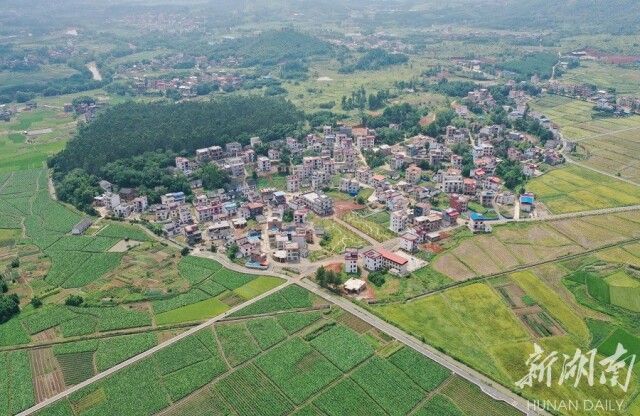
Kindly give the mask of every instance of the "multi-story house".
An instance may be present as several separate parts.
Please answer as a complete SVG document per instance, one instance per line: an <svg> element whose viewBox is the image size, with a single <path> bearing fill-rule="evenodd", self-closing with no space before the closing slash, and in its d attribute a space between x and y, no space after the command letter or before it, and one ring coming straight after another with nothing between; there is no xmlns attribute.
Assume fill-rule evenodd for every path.
<svg viewBox="0 0 640 416"><path fill-rule="evenodd" d="M405 174L405 181L411 184L416 184L420 182L421 181L422 173L422 169L419 167L415 165L411 165L406 169Z"/></svg>
<svg viewBox="0 0 640 416"><path fill-rule="evenodd" d="M310 209L314 212L319 215L328 215L333 213L333 202L332 198L325 194L321 192L309 192L301 196L303 203Z"/></svg>
<svg viewBox="0 0 640 416"><path fill-rule="evenodd" d="M389 229L396 233L400 233L404 231L407 227L408 221L408 217L405 212L401 211L395 211L391 213Z"/></svg>
<svg viewBox="0 0 640 416"><path fill-rule="evenodd" d="M267 157L263 156L259 156L258 159L257 164L258 170L265 172L267 172L271 170L271 160Z"/></svg>
<svg viewBox="0 0 640 416"><path fill-rule="evenodd" d="M460 170L451 168L441 174L441 179L443 191L447 193L452 193L461 192L463 183L463 178Z"/></svg>
<svg viewBox="0 0 640 416"><path fill-rule="evenodd" d="M189 159L182 157L176 157L175 160L176 168L184 174L188 176L191 172L191 168Z"/></svg>

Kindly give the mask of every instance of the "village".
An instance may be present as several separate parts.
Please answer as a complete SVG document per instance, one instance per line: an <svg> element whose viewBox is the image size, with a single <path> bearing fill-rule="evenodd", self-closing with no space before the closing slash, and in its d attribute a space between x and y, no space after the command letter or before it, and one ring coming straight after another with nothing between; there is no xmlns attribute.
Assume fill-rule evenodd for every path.
<svg viewBox="0 0 640 416"><path fill-rule="evenodd" d="M491 233L492 224L536 215L535 196L530 193L514 194L494 172L503 159L496 156L496 146L507 146L507 162L521 164L525 177L540 176L539 164L556 165L565 161L558 149L561 140L549 140L543 147L530 143L527 135L496 125L482 127L472 123L468 128L447 127L444 135L438 138L421 135L408 138L394 145L376 144L376 131L361 127L325 126L300 140L292 137L264 144L259 137L252 137L246 146L238 142L198 149L191 157L175 157L174 174L189 177L201 166L215 164L228 175L230 182L228 188L204 191L201 179L190 180L193 195L189 198L182 192L171 192L161 196L160 203L150 204L146 196L131 188L114 189L112 184L104 180L99 182L104 194L95 198L95 206L101 216L153 223L162 228L162 233L168 238L196 249L224 253L232 260L249 268L266 270L273 264L305 266L324 264L337 259L343 264L343 272L358 277L363 269L369 272L384 271L397 276L405 276L427 263L414 255L424 249L422 245L436 243L453 230L466 226L472 233ZM329 256L316 256L331 236L320 223L327 219L339 221L343 214L364 209L375 215L388 216L388 242L383 247L367 243L357 247L347 247ZM364 154L369 152L382 156L386 164L375 168L369 167ZM344 290L357 294L364 290L364 280L350 279ZM485 89L468 94L480 101L490 99ZM557 136L557 127L540 117L540 122ZM463 147L470 149L464 158L453 151ZM362 229L346 229L347 232L368 233ZM373 241L369 235L362 241ZM465 117L458 107L458 115Z"/></svg>

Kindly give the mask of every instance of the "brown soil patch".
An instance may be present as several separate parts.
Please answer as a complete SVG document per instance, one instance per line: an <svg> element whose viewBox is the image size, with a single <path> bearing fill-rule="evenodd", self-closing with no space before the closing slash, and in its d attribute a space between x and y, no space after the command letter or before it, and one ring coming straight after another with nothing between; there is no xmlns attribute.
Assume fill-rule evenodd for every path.
<svg viewBox="0 0 640 416"><path fill-rule="evenodd" d="M428 244L423 244L422 247L424 249L432 252L438 254L444 251L445 249L439 245L434 243L426 243Z"/></svg>
<svg viewBox="0 0 640 416"><path fill-rule="evenodd" d="M62 373L52 352L51 348L45 349L36 349L29 352L30 356L31 368L35 393L36 402L40 402L49 398L65 390L65 385Z"/></svg>
<svg viewBox="0 0 640 416"><path fill-rule="evenodd" d="M339 200L334 202L334 209L337 215L339 216L351 211L365 208L365 206L361 205L355 203L350 201L345 201Z"/></svg>
<svg viewBox="0 0 640 416"><path fill-rule="evenodd" d="M585 51L589 55L596 58L601 61L611 64L625 64L634 63L640 60L640 56L634 55L609 55L601 53L594 49L586 49Z"/></svg>
<svg viewBox="0 0 640 416"><path fill-rule="evenodd" d="M33 341L37 342L50 341L55 340L57 337L56 333L54 328L51 328L36 334L32 336Z"/></svg>
<svg viewBox="0 0 640 416"><path fill-rule="evenodd" d="M341 273L343 268L343 264L341 263L333 263L328 265L327 266L326 264L325 269L334 271L336 273Z"/></svg>
<svg viewBox="0 0 640 416"><path fill-rule="evenodd" d="M423 127L430 125L435 119L435 114L431 114L423 117L420 119L419 124Z"/></svg>

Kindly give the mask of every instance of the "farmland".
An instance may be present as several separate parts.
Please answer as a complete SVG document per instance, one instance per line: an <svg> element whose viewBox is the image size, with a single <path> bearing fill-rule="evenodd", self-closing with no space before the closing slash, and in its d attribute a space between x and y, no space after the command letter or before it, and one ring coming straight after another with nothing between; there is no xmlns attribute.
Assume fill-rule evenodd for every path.
<svg viewBox="0 0 640 416"><path fill-rule="evenodd" d="M598 170L615 174L637 183L640 176L640 165L638 161L640 157L640 117L634 116L623 118L612 118L592 119L592 103L584 102L556 96L549 96L534 101L532 105L534 109L543 113L552 121L560 126L561 131L566 139L578 142L577 152L586 158L581 163ZM607 66L607 71L611 71L615 67Z"/></svg>
<svg viewBox="0 0 640 416"><path fill-rule="evenodd" d="M600 216L551 221L543 223L526 223L502 225L494 227L492 236L477 236L462 238L459 243L436 257L430 266L434 270L457 281L462 281L477 276L501 272L520 266L544 260L551 260L567 254L575 254L607 244L614 243L637 235L639 225L630 219L630 214L608 214Z"/></svg>
<svg viewBox="0 0 640 416"><path fill-rule="evenodd" d="M285 415L302 408L314 413L317 409L329 415L354 414L386 414L403 415L421 407L429 392L445 387L451 376L450 372L409 348L393 348L389 358L377 353L365 339L374 335L381 347L392 344L390 338L380 337L373 327L363 328L363 334L354 331L334 320L349 314L337 309L329 313L307 312L255 318L248 316L228 322L220 322L174 344L137 363L75 393L55 405L59 408L93 413L115 412L134 401L126 413L146 415L165 409L166 414L185 414L201 406L216 409L216 414L271 415ZM128 388L138 383L141 387L155 385L153 398L136 400L138 388ZM434 399L432 406L457 406L466 399L461 396L454 399ZM476 397L483 400L486 406L499 406L489 398ZM277 332L277 337L264 336ZM399 395L397 386L403 386Z"/></svg>
<svg viewBox="0 0 640 416"><path fill-rule="evenodd" d="M230 272L215 261L188 256L183 258L178 256L178 250L160 243L140 227L99 220L94 227L97 233L90 236L66 236L82 216L73 210L51 199L47 191L47 171L40 169L19 171L0 175L0 213L19 225L24 220L24 236L6 234L11 241L10 249L15 256L20 256L25 267L18 271L20 279L12 285L12 290L24 297L33 292L44 297L44 306L40 309L26 308L21 315L1 327L2 344L8 346L33 342L58 340L119 330L204 320L226 311L231 306L224 302L232 295L234 306L281 284L282 280L267 276L259 276ZM84 307L77 308L60 305L69 294L80 294L84 300ZM19 251L14 242L21 237L29 249ZM110 250L120 243L122 250Z"/></svg>
<svg viewBox="0 0 640 416"><path fill-rule="evenodd" d="M542 202L553 214L558 214L640 204L640 198L638 191L638 187L577 166L570 166L566 168L553 170L527 183L527 190L534 193L538 201Z"/></svg>
<svg viewBox="0 0 640 416"><path fill-rule="evenodd" d="M392 231L388 229L388 214L385 216L376 215L368 217L363 217L356 212L349 212L341 217L342 220L359 230L365 233L380 242L396 237Z"/></svg>
<svg viewBox="0 0 640 416"><path fill-rule="evenodd" d="M579 142L584 139L601 134L640 127L640 118L634 116L623 118L591 118L594 113L593 108L593 103L557 96L550 95L531 102L532 109L541 113L560 127L560 130L566 139Z"/></svg>
<svg viewBox="0 0 640 416"><path fill-rule="evenodd" d="M477 283L450 289L416 300L373 306L374 312L408 332L464 362L505 385L510 385L527 372L523 363L533 347L534 340L546 350L566 351L597 346L601 354L612 354L618 339L625 345L633 345L636 336L626 332L619 328L633 328L634 334L640 331L636 321L618 309L605 305L597 306L577 289L579 279L569 277L571 272L560 264L552 264L490 280L494 287ZM522 392L537 399L581 396L587 398L605 397L621 399L630 395L618 390L594 386L576 389L567 387L546 389L543 385ZM456 401L457 406L466 414L502 414L499 409L481 411L478 402L472 399L474 386L465 384L463 380L452 380L438 393ZM498 239L504 239L506 244L516 244L516 238L553 244L564 244L563 240L553 233L521 229L518 236L507 228L502 234L496 233ZM621 272L619 266L598 279L628 290L638 285L636 280ZM596 261L599 268L605 267L603 262L583 259L583 263L575 262L580 269ZM463 391L469 402L462 401L455 391ZM609 220L614 229L617 221ZM548 329L531 330L540 326ZM605 286L608 295L609 286Z"/></svg>

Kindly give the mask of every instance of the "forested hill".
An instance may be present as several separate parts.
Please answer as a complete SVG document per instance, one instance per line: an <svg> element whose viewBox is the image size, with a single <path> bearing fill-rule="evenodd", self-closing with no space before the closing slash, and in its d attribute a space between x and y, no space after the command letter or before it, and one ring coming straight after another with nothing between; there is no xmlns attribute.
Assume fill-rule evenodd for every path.
<svg viewBox="0 0 640 416"><path fill-rule="evenodd" d="M151 151L193 152L198 148L224 144L233 140L246 144L251 136L259 136L266 141L283 138L297 128L304 116L293 104L280 98L254 96L248 97L233 97L229 96L206 102L186 102L175 104L166 102L148 103L129 102L108 109L92 122L80 129L76 137L69 141L66 148L51 159L50 164L56 172L63 173L79 168L95 176L107 163L136 156Z"/></svg>
<svg viewBox="0 0 640 416"><path fill-rule="evenodd" d="M209 55L215 59L223 59L231 56L242 59L242 66L264 65L263 66L275 65L283 61L331 54L333 50L330 44L311 35L291 30L267 31L258 36L227 40L212 46L213 50Z"/></svg>

